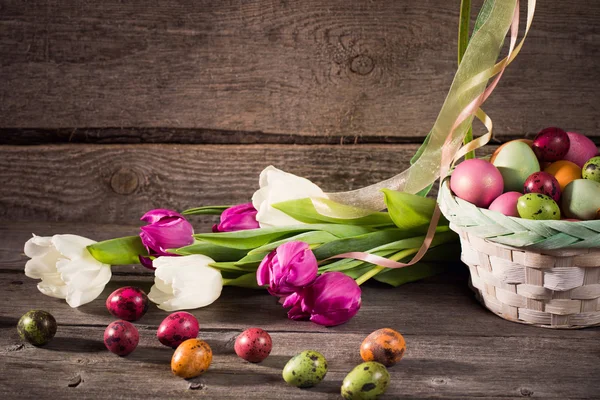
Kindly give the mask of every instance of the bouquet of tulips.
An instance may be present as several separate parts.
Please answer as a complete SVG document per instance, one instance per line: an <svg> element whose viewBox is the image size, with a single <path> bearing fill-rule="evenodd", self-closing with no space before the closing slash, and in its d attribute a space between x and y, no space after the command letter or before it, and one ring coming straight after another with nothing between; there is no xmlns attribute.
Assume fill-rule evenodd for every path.
<svg viewBox="0 0 600 400"><path fill-rule="evenodd" d="M259 186L250 203L227 207L223 206L194 208L182 212L160 209L149 211L140 219L146 223L137 235L97 243L74 235L56 235L50 238L35 236L26 243L25 254L32 258L25 267L26 276L43 280L37 286L42 293L64 299L74 308L98 297L111 276L110 266L137 263L154 270L155 278L148 297L162 309L169 311L207 306L219 298L223 285L253 288L266 288L271 295L277 296L291 319L300 320L309 319L320 324L330 326L345 322L357 313L361 303L361 284L371 278L395 286L439 273L451 254L457 255L456 237L444 219L438 224L431 250L420 262L407 268L393 269L350 258L335 259L336 254L359 251L401 261L411 258L421 246L435 207L435 200L392 190L383 190L387 212L359 210L328 200L318 186L306 179L269 167L261 173ZM219 221L209 233L196 233L186 216L207 214L218 215ZM363 215L358 218L342 218L323 215L307 195L317 198L338 215Z"/></svg>

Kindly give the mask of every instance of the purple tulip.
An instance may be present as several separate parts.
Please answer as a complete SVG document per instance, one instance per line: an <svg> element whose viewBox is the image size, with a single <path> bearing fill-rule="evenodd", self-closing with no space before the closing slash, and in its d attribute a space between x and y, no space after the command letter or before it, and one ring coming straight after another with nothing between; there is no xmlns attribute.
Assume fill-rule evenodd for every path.
<svg viewBox="0 0 600 400"><path fill-rule="evenodd" d="M245 203L231 207L225 210L221 215L219 224L215 224L212 228L213 232L226 232L261 228L256 220L257 210L253 207L252 203Z"/></svg>
<svg viewBox="0 0 600 400"><path fill-rule="evenodd" d="M284 307L292 307L288 312L288 318L296 320L304 320L309 319L313 322L325 326L333 326L342 324L350 320L359 311L361 304L361 289L354 279L340 272L329 272L321 275L310 285L286 298L283 304Z"/></svg>
<svg viewBox="0 0 600 400"><path fill-rule="evenodd" d="M194 242L192 225L180 214L172 210L160 209L148 211L141 219L149 224L141 227L140 237L150 256L174 256L166 250L173 249L192 244Z"/></svg>
<svg viewBox="0 0 600 400"><path fill-rule="evenodd" d="M313 282L317 276L318 266L316 258L306 242L293 241L280 245L277 249L266 256L258 267L257 274L257 281L260 286L269 285L268 290L272 295L282 297L289 295L297 291Z"/></svg>

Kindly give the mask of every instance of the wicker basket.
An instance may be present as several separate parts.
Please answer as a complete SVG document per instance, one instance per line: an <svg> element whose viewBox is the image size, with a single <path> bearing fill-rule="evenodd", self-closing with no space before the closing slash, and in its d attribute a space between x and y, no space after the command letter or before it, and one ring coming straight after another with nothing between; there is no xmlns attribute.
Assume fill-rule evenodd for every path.
<svg viewBox="0 0 600 400"><path fill-rule="evenodd" d="M469 267L472 286L481 302L490 310L505 319L516 322L550 328L572 329L600 325L600 220L579 222L559 221L536 221L510 217L486 209L482 209L454 196L449 187L449 179L445 179L442 183L438 199L442 212L449 221L451 229L459 234L462 248L461 260Z"/></svg>

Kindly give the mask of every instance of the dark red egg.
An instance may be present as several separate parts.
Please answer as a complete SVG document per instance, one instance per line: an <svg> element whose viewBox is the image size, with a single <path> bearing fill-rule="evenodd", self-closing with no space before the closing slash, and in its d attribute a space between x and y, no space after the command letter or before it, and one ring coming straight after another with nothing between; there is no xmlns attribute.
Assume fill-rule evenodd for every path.
<svg viewBox="0 0 600 400"><path fill-rule="evenodd" d="M261 328L249 328L240 334L235 341L234 350L239 357L245 360L253 363L257 363L262 361L268 357L272 349L272 340L269 334Z"/></svg>
<svg viewBox="0 0 600 400"><path fill-rule="evenodd" d="M533 193L537 193L544 194L550 197L555 201L558 202L560 198L561 194L560 185L556 178L552 175L546 172L541 171L534 173L528 177L524 184L524 194Z"/></svg>
<svg viewBox="0 0 600 400"><path fill-rule="evenodd" d="M109 312L116 317L128 321L135 321L140 319L147 312L149 305L149 301L145 292L139 288L128 286L117 289L109 295L106 301L106 306Z"/></svg>
<svg viewBox="0 0 600 400"><path fill-rule="evenodd" d="M169 347L176 348L182 343L187 340L196 338L199 332L199 325L198 320L190 313L182 311L178 312L175 312L166 317L161 323L157 331L157 337L161 344Z"/></svg>
<svg viewBox="0 0 600 400"><path fill-rule="evenodd" d="M126 356L135 350L139 342L139 334L137 328L128 321L119 320L109 324L104 333L104 342L107 349L113 353L122 356Z"/></svg>
<svg viewBox="0 0 600 400"><path fill-rule="evenodd" d="M553 127L546 128L539 132L533 141L532 148L539 161L549 161L551 162L563 159L569 150L570 146L570 141L569 137L565 131L559 128Z"/></svg>

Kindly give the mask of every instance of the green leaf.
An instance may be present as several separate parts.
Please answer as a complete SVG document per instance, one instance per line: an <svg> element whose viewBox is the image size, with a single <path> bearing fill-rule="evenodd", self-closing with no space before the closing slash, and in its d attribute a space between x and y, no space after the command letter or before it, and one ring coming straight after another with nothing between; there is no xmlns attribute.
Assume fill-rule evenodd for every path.
<svg viewBox="0 0 600 400"><path fill-rule="evenodd" d="M188 209L182 212L182 215L221 215L223 211L233 206L203 206L205 207L200 207Z"/></svg>
<svg viewBox="0 0 600 400"><path fill-rule="evenodd" d="M382 189L385 198L385 202L390 216L396 225L401 229L413 229L427 225L430 223L436 203L434 199L428 198L424 198L420 196L398 191L386 189Z"/></svg>
<svg viewBox="0 0 600 400"><path fill-rule="evenodd" d="M243 258L233 263L237 266L248 268L252 268L256 269L260 263L268 253L269 252L264 252L266 253L260 253L250 254Z"/></svg>
<svg viewBox="0 0 600 400"><path fill-rule="evenodd" d="M341 259L330 264L319 267L319 272L329 272L333 271L346 272L353 269L357 268L361 268L367 264L371 269L374 264L359 260L354 259L350 258L345 259ZM389 250L385 251L368 251L368 253L374 254L383 257L388 257L396 253L396 250Z"/></svg>
<svg viewBox="0 0 600 400"><path fill-rule="evenodd" d="M274 241L295 235L300 233L314 231L323 231L328 232L337 237L343 237L354 236L366 233L373 230L365 227L348 225L322 224L307 224L294 226L264 228L231 232L213 233L195 234L195 238L221 246L239 249L248 250L263 246Z"/></svg>
<svg viewBox="0 0 600 400"><path fill-rule="evenodd" d="M218 262L236 261L243 257L247 254L247 251L229 247L221 246L211 243L199 240L195 240L195 243L181 248L169 250L170 253L181 255L201 254L209 257Z"/></svg>
<svg viewBox="0 0 600 400"><path fill-rule="evenodd" d="M406 283L417 281L428 277L436 275L445 271L447 267L446 264L419 262L419 263L405 268L387 269L376 275L373 279L396 287Z"/></svg>
<svg viewBox="0 0 600 400"><path fill-rule="evenodd" d="M313 202L309 197L304 199L285 201L273 205L273 207L302 222L307 223L326 223L375 226L379 227L386 226L393 226L393 222L387 213L383 212L373 212L341 204L328 199L321 198L316 200L338 217L331 217L320 214L315 207Z"/></svg>
<svg viewBox="0 0 600 400"><path fill-rule="evenodd" d="M469 39L469 30L471 11L471 0L461 0L460 14L459 18L458 43L458 65L461 61L468 45Z"/></svg>
<svg viewBox="0 0 600 400"><path fill-rule="evenodd" d="M217 262L210 264L210 266L223 272L242 273L247 273L252 271L256 271L256 267L249 268L237 265L235 262Z"/></svg>
<svg viewBox="0 0 600 400"><path fill-rule="evenodd" d="M103 263L113 265L118 265L135 264L139 263L139 255L148 256L147 250L144 246L139 236L127 236L129 237L118 238L100 242L87 246L87 248L91 255L97 260Z"/></svg>
<svg viewBox="0 0 600 400"><path fill-rule="evenodd" d="M227 286L231 286L247 288L258 289L262 289L262 287L257 284L256 273L249 273L240 276L236 278L230 279L225 280L224 284Z"/></svg>
<svg viewBox="0 0 600 400"><path fill-rule="evenodd" d="M473 31L472 36L479 30L488 19L492 11L495 4L495 0L486 0L482 6L479 13L476 21L474 27Z"/></svg>
<svg viewBox="0 0 600 400"><path fill-rule="evenodd" d="M248 252L248 255L257 254L264 254L274 250L281 245L288 242L293 241L300 241L313 245L325 243L338 239L338 237L331 234L332 233L321 231L311 231L273 242L268 244L252 250Z"/></svg>

